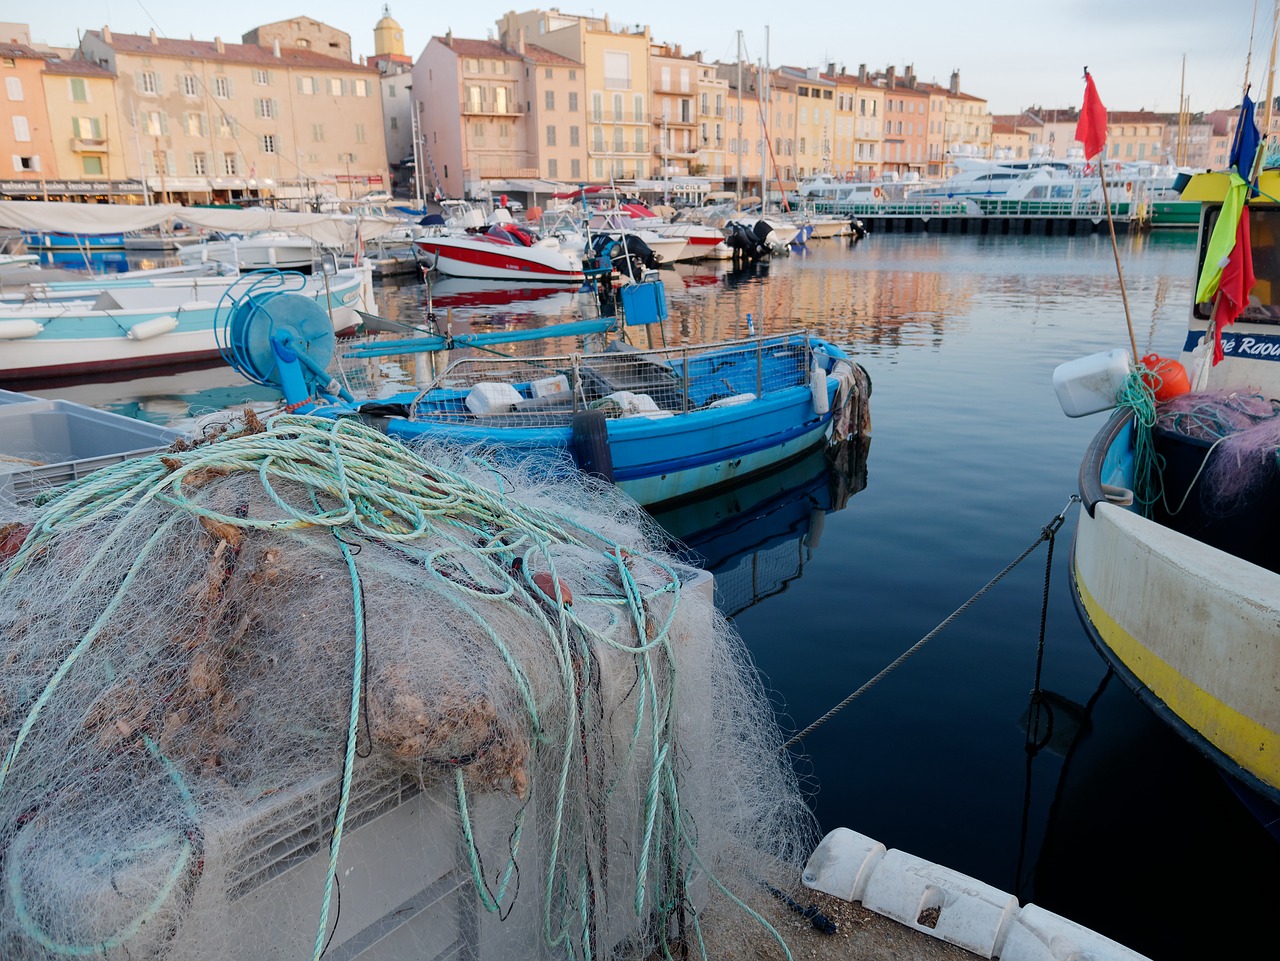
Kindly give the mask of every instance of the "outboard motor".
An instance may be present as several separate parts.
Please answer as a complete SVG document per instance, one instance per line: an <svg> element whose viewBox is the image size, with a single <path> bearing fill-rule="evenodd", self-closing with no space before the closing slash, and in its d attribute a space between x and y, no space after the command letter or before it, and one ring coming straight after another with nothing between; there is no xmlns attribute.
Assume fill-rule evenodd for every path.
<svg viewBox="0 0 1280 961"><path fill-rule="evenodd" d="M756 259L764 253L766 249L752 230L738 222L732 221L726 225L727 234L725 240L726 245L731 249L734 261L751 261Z"/></svg>
<svg viewBox="0 0 1280 961"><path fill-rule="evenodd" d="M787 245L781 242L771 225L762 219L757 221L753 229L753 233L761 246L771 253L778 254L789 252Z"/></svg>
<svg viewBox="0 0 1280 961"><path fill-rule="evenodd" d="M592 248L596 257L607 255L613 263L615 268L620 275L639 279L646 269L656 269L660 259L644 241L634 235L624 234L621 240L599 233L593 239Z"/></svg>
<svg viewBox="0 0 1280 961"><path fill-rule="evenodd" d="M864 239L867 235L868 231L863 221L854 215L850 220L850 226L851 236L854 242Z"/></svg>

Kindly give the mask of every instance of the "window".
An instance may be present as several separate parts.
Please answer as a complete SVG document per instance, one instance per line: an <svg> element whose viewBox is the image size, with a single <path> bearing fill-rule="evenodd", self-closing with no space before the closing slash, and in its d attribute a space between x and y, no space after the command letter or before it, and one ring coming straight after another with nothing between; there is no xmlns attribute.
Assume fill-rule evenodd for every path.
<svg viewBox="0 0 1280 961"><path fill-rule="evenodd" d="M83 78L69 78L69 96L71 101L81 103L89 101L87 85Z"/></svg>
<svg viewBox="0 0 1280 961"><path fill-rule="evenodd" d="M342 96L343 92L343 82L341 78L332 77L328 79L328 93L333 96Z"/></svg>
<svg viewBox="0 0 1280 961"><path fill-rule="evenodd" d="M602 127L597 126L593 128L593 138L592 148L594 151L601 152L604 150L604 136Z"/></svg>
<svg viewBox="0 0 1280 961"><path fill-rule="evenodd" d="M547 90L545 93L545 109L552 112L555 108L555 99L553 90Z"/></svg>
<svg viewBox="0 0 1280 961"><path fill-rule="evenodd" d="M394 84L389 84L387 87L387 93L388 97L395 98L397 89Z"/></svg>
<svg viewBox="0 0 1280 961"><path fill-rule="evenodd" d="M568 72L568 80L576 80L576 70L571 68Z"/></svg>
<svg viewBox="0 0 1280 961"><path fill-rule="evenodd" d="M19 142L28 142L31 140L29 124L27 118L24 116L15 115L12 119L12 123L14 134L14 139Z"/></svg>
<svg viewBox="0 0 1280 961"><path fill-rule="evenodd" d="M207 155L202 152L198 152L191 155L191 171L193 175L200 176L207 176L209 171Z"/></svg>
<svg viewBox="0 0 1280 961"><path fill-rule="evenodd" d="M592 120L596 122L601 122L603 118L603 97L601 93L597 91L592 93Z"/></svg>
<svg viewBox="0 0 1280 961"><path fill-rule="evenodd" d="M316 123L311 126L311 134L313 142L323 142L325 138L323 124Z"/></svg>
<svg viewBox="0 0 1280 961"><path fill-rule="evenodd" d="M643 153L645 149L644 129L641 127L637 127L635 131L634 148L635 152L639 153Z"/></svg>
<svg viewBox="0 0 1280 961"><path fill-rule="evenodd" d="M143 125L144 133L149 136L160 136L168 133L167 115L162 111L151 111L143 114Z"/></svg>
<svg viewBox="0 0 1280 961"><path fill-rule="evenodd" d="M645 117L645 96L636 94L633 100L634 112L634 120L641 123Z"/></svg>
<svg viewBox="0 0 1280 961"><path fill-rule="evenodd" d="M578 94L575 90L568 93L568 108L570 112L577 112L579 108Z"/></svg>
<svg viewBox="0 0 1280 961"><path fill-rule="evenodd" d="M550 147L556 145L556 129L554 125L548 125L546 128L546 145Z"/></svg>
<svg viewBox="0 0 1280 961"><path fill-rule="evenodd" d="M139 72L137 76L139 91L144 94L155 95L157 92L157 79L156 75L153 71L145 70Z"/></svg>
<svg viewBox="0 0 1280 961"><path fill-rule="evenodd" d="M569 129L569 145L573 147L579 146L580 140L580 128L577 126L571 126Z"/></svg>
<svg viewBox="0 0 1280 961"><path fill-rule="evenodd" d="M571 159L570 164L570 176L574 179L581 179L581 167L579 159Z"/></svg>
<svg viewBox="0 0 1280 961"><path fill-rule="evenodd" d="M83 173L87 176L101 176L103 173L103 159L98 156L82 156L82 167Z"/></svg>
<svg viewBox="0 0 1280 961"><path fill-rule="evenodd" d="M101 127L97 117L72 117L73 136L77 139L88 140L101 140Z"/></svg>
<svg viewBox="0 0 1280 961"><path fill-rule="evenodd" d="M307 76L297 78L297 85L299 93L306 95L311 95L315 94L317 90L317 86L315 78Z"/></svg>
<svg viewBox="0 0 1280 961"><path fill-rule="evenodd" d="M356 162L356 155L353 153L338 153L338 163L352 163Z"/></svg>
<svg viewBox="0 0 1280 961"><path fill-rule="evenodd" d="M181 86L183 95L187 97L197 97L199 94L199 89L198 78L192 74L184 74L181 78Z"/></svg>
<svg viewBox="0 0 1280 961"><path fill-rule="evenodd" d="M544 75L545 79L550 80L553 78L553 72L551 68L547 67L544 71Z"/></svg>
<svg viewBox="0 0 1280 961"><path fill-rule="evenodd" d="M197 112L188 112L185 117L185 128L187 135L195 137L204 137L207 133L207 126L205 114Z"/></svg>
<svg viewBox="0 0 1280 961"><path fill-rule="evenodd" d="M548 160L547 171L549 179L556 179L558 176L558 162L554 157Z"/></svg>
<svg viewBox="0 0 1280 961"><path fill-rule="evenodd" d="M276 137L272 134L263 134L260 138L260 143L261 151L266 154L272 154L276 153Z"/></svg>
<svg viewBox="0 0 1280 961"><path fill-rule="evenodd" d="M231 83L228 77L222 76L215 76L213 86L213 93L216 98L221 99L229 99L231 95Z"/></svg>
<svg viewBox="0 0 1280 961"><path fill-rule="evenodd" d="M394 130L398 130L398 117L394 115L389 117L389 129Z"/></svg>
<svg viewBox="0 0 1280 961"><path fill-rule="evenodd" d="M271 79L269 71L262 69L255 69L253 73L255 84L262 86L270 84Z"/></svg>
<svg viewBox="0 0 1280 961"><path fill-rule="evenodd" d="M628 52L604 51L604 73L606 89L626 89L630 87L630 60Z"/></svg>
<svg viewBox="0 0 1280 961"><path fill-rule="evenodd" d="M13 155L14 171L38 171L41 169L40 158L38 155L32 156L25 156Z"/></svg>
<svg viewBox="0 0 1280 961"><path fill-rule="evenodd" d="M275 101L268 98L255 98L255 114L258 118L267 119L272 119L276 116Z"/></svg>
<svg viewBox="0 0 1280 961"><path fill-rule="evenodd" d="M236 154L232 152L228 152L223 154L223 174L229 176L236 176L239 171L238 158Z"/></svg>
<svg viewBox="0 0 1280 961"><path fill-rule="evenodd" d="M498 135L500 139L506 139L510 137L511 131L510 123L499 123L497 126Z"/></svg>
<svg viewBox="0 0 1280 961"><path fill-rule="evenodd" d="M358 79L349 82L351 96L366 97L370 96L371 90L371 84L369 80L365 79Z"/></svg>
<svg viewBox="0 0 1280 961"><path fill-rule="evenodd" d="M366 143L366 133L364 124L355 124L355 143Z"/></svg>
<svg viewBox="0 0 1280 961"><path fill-rule="evenodd" d="M622 127L614 127L613 152L618 153L624 152L625 148L625 133Z"/></svg>
<svg viewBox="0 0 1280 961"><path fill-rule="evenodd" d="M234 137L237 135L238 125L234 119L226 114L221 114L219 120L219 132L220 136L229 137Z"/></svg>

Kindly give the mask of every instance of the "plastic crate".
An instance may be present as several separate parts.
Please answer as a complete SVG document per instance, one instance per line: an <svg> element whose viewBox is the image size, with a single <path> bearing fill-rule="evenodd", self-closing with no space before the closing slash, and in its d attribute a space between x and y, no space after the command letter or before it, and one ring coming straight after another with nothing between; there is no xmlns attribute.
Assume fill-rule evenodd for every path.
<svg viewBox="0 0 1280 961"><path fill-rule="evenodd" d="M126 459L166 448L182 434L178 431L67 401L34 399L15 400L0 396L0 499L29 504L40 493Z"/></svg>

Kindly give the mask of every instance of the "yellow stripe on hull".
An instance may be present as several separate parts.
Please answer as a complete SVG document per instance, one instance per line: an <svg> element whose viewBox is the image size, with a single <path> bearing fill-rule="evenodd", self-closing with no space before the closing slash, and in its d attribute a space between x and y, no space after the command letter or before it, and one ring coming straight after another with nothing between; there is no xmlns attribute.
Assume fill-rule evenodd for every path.
<svg viewBox="0 0 1280 961"><path fill-rule="evenodd" d="M1073 573L1080 603L1100 641L1121 664L1194 734L1275 792L1280 786L1280 727L1275 723L1278 637L1280 595L1265 586L1261 597L1246 587L1258 575L1268 579L1274 575L1114 507L1100 504L1093 519L1082 513ZM1234 579L1212 568L1234 565ZM1169 538L1182 540L1182 552Z"/></svg>

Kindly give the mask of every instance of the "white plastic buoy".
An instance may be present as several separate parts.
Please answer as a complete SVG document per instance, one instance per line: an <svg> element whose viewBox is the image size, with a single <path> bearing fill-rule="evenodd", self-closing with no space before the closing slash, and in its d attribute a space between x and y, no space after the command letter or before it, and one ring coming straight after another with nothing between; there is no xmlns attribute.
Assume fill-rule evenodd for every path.
<svg viewBox="0 0 1280 961"><path fill-rule="evenodd" d="M35 336L42 332L44 327L36 321L27 319L0 321L0 339L10 340L27 338Z"/></svg>
<svg viewBox="0 0 1280 961"><path fill-rule="evenodd" d="M827 414L830 408L827 390L827 376L815 357L811 370L810 384L815 414L820 416Z"/></svg>
<svg viewBox="0 0 1280 961"><path fill-rule="evenodd" d="M137 341L149 339L173 331L178 325L178 319L170 314L135 323L127 331L128 338Z"/></svg>

